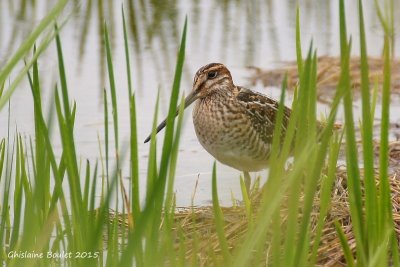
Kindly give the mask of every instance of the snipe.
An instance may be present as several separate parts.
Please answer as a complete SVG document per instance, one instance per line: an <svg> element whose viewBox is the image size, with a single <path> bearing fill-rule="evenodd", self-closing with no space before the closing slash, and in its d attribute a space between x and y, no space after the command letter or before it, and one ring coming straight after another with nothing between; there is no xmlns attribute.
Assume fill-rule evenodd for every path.
<svg viewBox="0 0 400 267"><path fill-rule="evenodd" d="M199 69L194 77L193 88L191 92L185 99L185 108L196 101L193 111L193 122L198 139L203 147L215 158L222 163L244 172L247 190L251 184L249 172L258 171L267 167L272 145L274 127L279 105L277 101L269 97L234 84L230 71L221 63L211 63ZM289 120L291 110L285 106L282 130L284 136ZM166 126L165 119L157 128L157 133ZM150 135L144 142L150 141Z"/></svg>

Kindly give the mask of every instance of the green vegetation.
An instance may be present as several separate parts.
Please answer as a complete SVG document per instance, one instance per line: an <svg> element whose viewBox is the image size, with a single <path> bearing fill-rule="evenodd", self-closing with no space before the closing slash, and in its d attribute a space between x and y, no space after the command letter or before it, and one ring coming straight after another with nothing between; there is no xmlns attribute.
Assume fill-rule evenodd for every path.
<svg viewBox="0 0 400 267"><path fill-rule="evenodd" d="M37 48L33 47L36 40L60 13L66 1L60 1L4 67L0 71L0 108L3 115L5 107L22 76L27 76L32 93L35 135L27 141L16 131L0 139L0 185L2 194L0 208L0 262L9 266L49 266L59 263L71 266L105 265L110 266L183 266L204 264L203 260L196 257L202 236L194 234L186 236L175 216L175 197L173 191L184 105L179 93L185 55L187 20L183 26L171 92L167 122L160 156L157 150L155 129L157 124L158 98L155 107L147 170L147 185L144 202L140 204L139 191L139 168L136 100L132 84L130 55L125 17L122 11L128 96L130 105L130 145L125 147L119 143L118 101L113 68L113 56L108 33L108 25L104 23L103 28L109 86L104 92L104 144L105 154L98 157L100 162L80 162L73 133L77 106L69 97L68 74L65 69L61 33L57 26ZM363 154L359 155L356 142L349 69L352 41L347 34L344 1L340 0L340 22L341 74L330 113L321 131L316 117L317 83L317 53L312 43L309 48L306 59L302 58L299 12L297 8L296 47L299 81L292 107L293 111L284 141L280 139L280 127L275 128L271 164L267 182L260 191L257 204L251 203L254 199L243 190L246 230L233 246L227 239L224 212L218 201L216 164L212 171L213 227L218 239L217 251L210 247L205 263L220 266L312 266L316 264L328 212L331 205L331 194L336 176L336 169L341 143L345 139L348 190L352 225L356 243L355 254L339 222L334 223L347 265L352 266L400 266L397 235L394 226L388 176L388 148L391 65L393 50L393 15L376 5L384 31L384 74L381 115L379 173L377 178L374 168L374 151L372 135L376 96L371 98L371 89L362 2L359 1L359 23L361 60L362 116L361 122ZM62 155L56 155L51 140L51 128L42 109L41 82L39 71L40 52L47 47L54 34L55 39L60 79L54 87L54 104L62 145ZM15 65L33 48L33 56L10 86L5 83ZM127 189L122 182L121 165L125 157L129 158L131 180ZM343 133L335 131L335 116L342 103L344 108L345 122ZM294 143L294 160L289 170L286 164ZM280 103L284 103L287 87L284 79ZM114 145L110 140L109 120L113 122ZM283 108L279 108L276 125L283 119ZM359 157L363 157L364 171L362 176L359 167ZM115 168L111 166L110 154L116 157ZM118 206L123 206L122 214L113 214ZM96 185L101 183L103 189L99 193ZM317 209L316 221L310 220ZM186 246L187 242L192 242L191 251ZM111 95L111 108L107 100ZM178 108L179 117L174 119ZM192 221L196 223L195 213Z"/></svg>

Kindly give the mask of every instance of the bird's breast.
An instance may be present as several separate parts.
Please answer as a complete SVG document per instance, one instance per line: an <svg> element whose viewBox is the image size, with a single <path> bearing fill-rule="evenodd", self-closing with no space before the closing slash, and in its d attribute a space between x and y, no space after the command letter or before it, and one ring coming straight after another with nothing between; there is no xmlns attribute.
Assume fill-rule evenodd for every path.
<svg viewBox="0 0 400 267"><path fill-rule="evenodd" d="M201 100L197 102L193 111L193 120L196 133L201 143L208 146L217 145L227 145L235 139L240 139L244 133L244 129L247 125L241 113L236 111L231 105L220 103L211 103L211 101Z"/></svg>
<svg viewBox="0 0 400 267"><path fill-rule="evenodd" d="M200 99L195 104L193 111L193 121L197 137L202 146L213 156L219 161L227 165L242 171L257 171L266 167L266 162L269 155L269 147L266 147L253 127L251 121L242 108L233 101L215 101L204 99Z"/></svg>

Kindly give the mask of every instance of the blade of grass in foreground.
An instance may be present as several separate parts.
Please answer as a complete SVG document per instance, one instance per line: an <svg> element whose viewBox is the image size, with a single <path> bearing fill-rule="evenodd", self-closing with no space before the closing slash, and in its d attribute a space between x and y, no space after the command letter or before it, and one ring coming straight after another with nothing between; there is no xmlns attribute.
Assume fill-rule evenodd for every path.
<svg viewBox="0 0 400 267"><path fill-rule="evenodd" d="M0 99L1 99L4 89L4 83L0 85Z"/></svg>
<svg viewBox="0 0 400 267"><path fill-rule="evenodd" d="M59 66L59 70L61 89L63 105L64 112L63 117L60 121L64 121L64 124L60 130L63 137L62 139L64 148L64 152L66 153L66 160L68 161L67 168L68 174L70 178L71 192L72 196L75 200L76 205L82 203L82 199L80 183L75 180L79 175L76 152L74 139L73 134L73 119L71 110L65 69L64 62L61 40L59 35L57 32L56 39L57 51ZM59 110L58 114L60 119L62 115ZM56 100L60 98L57 95L57 90L56 93ZM78 210L81 209L78 207L74 207ZM56 31L58 32L57 24L56 26ZM60 103L59 104L59 108L61 108Z"/></svg>
<svg viewBox="0 0 400 267"><path fill-rule="evenodd" d="M104 34L105 46L107 62L109 82L110 90L111 94L112 114L113 119L114 139L114 146L115 152L114 150L116 161L116 167L120 175L121 173L121 166L119 152L119 147L118 114L118 109L117 100L116 87L114 75L113 58L111 50L108 31L108 27L106 23L104 23ZM115 203L116 207L116 210L118 210L119 200L119 193L116 193L116 199ZM119 187L117 182L116 187L116 192L120 191ZM121 174L120 177L121 180ZM129 208L130 211L130 207Z"/></svg>
<svg viewBox="0 0 400 267"><path fill-rule="evenodd" d="M335 120L337 109L341 99L341 94L336 94L333 103L329 118L324 130L320 133L319 144L315 147L314 158L310 158L312 165L305 177L304 192L304 200L300 227L296 254L293 263L298 264L301 266L309 266L308 258L310 249L309 245L312 235L310 222L312 215L314 204L314 200L318 191L318 186L328 150ZM308 120L310 127L308 137L312 138L308 140L315 143L316 139L316 107L316 78L317 74L316 69L317 67L316 58L315 52L309 63L306 60L306 65L310 63L311 71L308 75L310 83L308 89L307 87L308 93L307 98L309 102L309 113ZM336 169L336 164L337 156L334 157L330 167ZM326 193L330 195L330 191Z"/></svg>
<svg viewBox="0 0 400 267"><path fill-rule="evenodd" d="M56 161L55 155L50 141L50 132L45 122L41 105L40 90L39 75L38 68L36 60L33 64L33 79L28 71L28 78L31 89L33 100L34 105L35 121L35 127L40 134L44 141L45 142L40 145L44 145L46 153L48 156L49 163L51 167L55 183L50 204L49 211L55 208L55 207L59 197L64 204L65 204L64 194L62 188L62 182L65 169L64 160L64 154L61 158L59 167ZM31 147L32 155L36 155L35 157L32 157L33 166L34 170L36 170L41 167L42 163L38 163L39 159L43 162L45 158L33 151L32 145ZM73 121L75 117L75 112L73 110ZM34 175L38 175L37 171L33 171ZM38 179L42 179L43 177L38 177ZM37 143L35 147L39 146Z"/></svg>
<svg viewBox="0 0 400 267"><path fill-rule="evenodd" d="M344 1L340 0L339 3L340 35L341 49L341 77L339 83L339 88L344 94L345 131L346 149L346 159L350 209L353 229L356 241L357 261L363 266L365 266L367 261L364 246L366 246L365 239L364 241L365 234L363 226L364 224L364 219L362 209L362 199L360 177L360 173L358 165L358 160L355 133L353 114L353 102L350 81L350 68L349 68L351 45L351 41L348 43L347 39L345 13Z"/></svg>
<svg viewBox="0 0 400 267"><path fill-rule="evenodd" d="M334 223L334 224L336 231L338 235L346 261L347 266L352 267L356 266L355 265L355 261L347 239L340 225L336 220Z"/></svg>
<svg viewBox="0 0 400 267"><path fill-rule="evenodd" d="M58 58L61 89L62 98L60 99L58 90L56 90L55 99L57 115L60 130L63 152L65 155L65 162L68 179L68 182L70 189L72 216L72 225L79 225L79 227L72 227L73 235L73 239L68 241L74 250L79 251L87 250L88 243L87 240L87 236L89 232L87 221L80 219L88 217L88 211L83 208L83 202L81 186L79 176L80 178L73 131L73 113L70 107L66 75L64 64L63 55L60 36L57 33L56 40L57 52ZM89 259L73 258L72 261L76 264L85 262Z"/></svg>
<svg viewBox="0 0 400 267"><path fill-rule="evenodd" d="M274 135L271 151L279 151L282 140L282 133L283 129L282 124L284 115L285 99L287 87L287 73L283 80L281 90L280 103L277 114L276 119L276 123L274 129ZM272 249L272 266L279 266L283 265L282 256L281 258L282 249L281 245L282 239L281 223L280 211L276 211L273 219L274 223L272 227L273 227L274 236L273 234L271 243ZM277 162L279 153L271 153L271 162ZM248 226L251 228L253 227L253 219L252 224ZM274 172L273 168L271 166L271 172ZM249 205L251 209L251 202ZM247 216L250 217L251 215Z"/></svg>
<svg viewBox="0 0 400 267"><path fill-rule="evenodd" d="M114 71L111 51L109 37L107 24L105 22L104 29L104 36L106 52L108 70L111 95L112 111L113 119L114 133L115 143L115 147L117 163L119 166L119 159L118 155L119 147L118 121L118 114L117 101L116 88L114 75Z"/></svg>
<svg viewBox="0 0 400 267"><path fill-rule="evenodd" d="M152 244L149 248L146 253L150 253L149 256L159 249L154 245L158 243L160 235L158 228L162 220L162 210L165 199L165 193L168 176L168 169L175 168L172 161L174 157L171 152L172 152L174 141L174 137L180 129L176 129L175 134L174 131L176 109L179 97L180 83L183 70L183 64L185 56L186 37L187 27L187 17L185 21L181 40L181 44L179 49L171 95L163 144L157 180L154 189L156 190L152 193L153 209L154 215L152 219L153 228L151 229L150 240ZM149 206L145 205L147 209Z"/></svg>
<svg viewBox="0 0 400 267"><path fill-rule="evenodd" d="M317 164L317 147L315 146L309 150L309 158L312 168L304 165L304 174L299 176L293 186L289 188L290 192L289 201L291 204L288 208L288 217L290 222L288 228L292 231L288 231L286 237L289 242L285 245L285 249L283 253L288 255L285 260L289 267L295 264L299 264L299 266L303 266L306 259L306 254L308 250L309 229L308 224L309 215L313 200L316 181L318 174L314 174L314 167L321 166ZM310 143L315 143L316 129L310 126L316 124L311 122L315 119L315 114L310 117L310 112L316 109L311 106L316 105L316 101L311 97L316 94L311 92L316 90L316 86L312 84L315 75L316 61L311 42L306 60L304 61L303 71L300 76L299 96L297 101L301 104L303 110L300 114L296 130L295 149L295 165L300 155L304 153L304 148ZM299 206L301 189L304 185L304 198L303 207ZM301 223L296 222L301 208ZM293 246L298 249L292 250ZM292 112L297 112L300 110L295 110ZM324 159L324 155L320 155ZM293 234L295 236L288 236Z"/></svg>
<svg viewBox="0 0 400 267"><path fill-rule="evenodd" d="M385 31L384 42L384 48L383 52L384 62L383 76L384 78L382 92L381 129L379 155L380 196L379 203L380 212L379 215L380 220L379 221L380 229L391 229L391 233L390 233L392 241L389 245L391 246L391 253L388 254L392 256L393 266L400 266L398 242L398 238L395 229L393 218L390 183L388 178L389 146L389 142L388 138L389 134L390 110L391 70L392 72L391 61L393 55L391 52L393 48L390 39L392 37L393 29L388 25L392 25L391 21L393 18L393 12L392 15L387 14L386 19L380 15L381 24ZM381 260L380 264L385 264L387 261L386 256L388 249L382 250ZM385 239L381 240L382 244L386 241ZM377 9L380 13L380 8L378 5Z"/></svg>
<svg viewBox="0 0 400 267"><path fill-rule="evenodd" d="M173 244L175 239L175 233L170 229L173 229L175 224L176 200L174 192L174 184L176 171L176 167L178 158L178 153L180 137L180 130L182 126L183 120L184 105L185 101L184 95L182 95L181 101L179 107L178 121L177 124L171 152L170 168L169 169L167 185L165 198L164 211L163 221L164 221L162 229L163 233L160 237L164 241L161 245L165 247L162 250L162 255L166 261L170 261L172 265L176 265L176 261L177 257L175 247L170 245Z"/></svg>
<svg viewBox="0 0 400 267"><path fill-rule="evenodd" d="M146 203L150 203L151 201L151 196L155 186L157 174L157 156L156 135L156 131L158 114L159 106L159 91L158 91L155 104L153 120L150 146L149 151L148 170L147 177L147 181L146 188L147 186L146 197Z"/></svg>
<svg viewBox="0 0 400 267"><path fill-rule="evenodd" d="M176 238L176 232L170 230L175 228L176 224L175 216L176 212L176 196L174 192L174 186L176 171L177 161L178 161L180 137L180 129L182 128L184 109L185 109L184 105L185 101L184 95L183 93L179 106L178 115L176 128L173 143L171 150L171 155L170 166L167 179L166 191L164 208L163 225L162 230L164 235L161 235L161 239L165 241L161 245L165 247L162 250L164 260L171 263L171 266L177 266L178 255L175 246L171 246Z"/></svg>
<svg viewBox="0 0 400 267"><path fill-rule="evenodd" d="M35 127L41 135L35 139L40 139L41 148L36 146L34 150L31 144L33 170L37 170L40 168L51 168L53 173L54 183L53 193L50 195L50 182L49 180L50 174L48 169L46 172L40 171L40 177L38 171L34 171L32 181L35 181L32 186L34 189L31 194L28 189L24 191L26 195L25 200L24 228L19 239L20 246L19 249L29 251L42 249L43 253L49 251L47 240L50 238L51 230L54 225L54 221L58 212L56 208L60 207L63 218L63 230L61 230L61 224L57 223L57 231L66 233L55 239L59 242L63 242L65 238L71 241L70 244L74 244L71 232L70 213L67 208L62 187L62 181L65 170L64 153L61 157L60 164L58 167L50 140L50 132L45 122L41 108L39 74L36 60L33 64L33 79L28 71L28 78L31 88L34 106L35 118ZM75 107L72 108L72 124L74 124L75 114ZM57 247L60 248L55 242L53 245L53 251L57 251ZM41 154L37 154L37 150L42 150ZM43 190L45 187L49 188L44 193ZM35 155L39 155L41 157L35 159ZM39 229L46 227L46 230ZM16 261L17 266L19 261Z"/></svg>
<svg viewBox="0 0 400 267"><path fill-rule="evenodd" d="M153 171L156 176L149 178L154 180L154 185L147 192L145 205L140 214L132 234L130 235L126 249L122 253L119 263L123 265L131 265L133 260L138 264L150 265L163 262L163 257L155 258L154 255L160 255L159 238L160 237L159 228L162 217L162 209L164 202L164 195L166 187L168 169L171 168L171 156L171 152L174 136L174 119L179 96L180 82L182 74L185 54L185 50L187 26L187 18L185 21L176 65L174 82L172 88L170 103L160 163L159 172ZM137 248L142 246L145 241L145 252L139 256ZM153 129L150 147L155 145L155 133ZM149 158L149 162L156 162L155 155ZM143 262L137 262L139 258L143 258ZM132 258L132 252L137 253ZM181 130L177 128L176 131Z"/></svg>
<svg viewBox="0 0 400 267"><path fill-rule="evenodd" d="M184 109L184 97L182 96L181 102L179 106L179 112L177 120L177 124L172 147L171 150L171 158L169 171L166 191L165 202L165 206L164 208L165 212L171 211L172 218L175 212L173 209L174 205L174 184L176 171L176 167L178 158L178 153L180 138L180 129L182 128Z"/></svg>
<svg viewBox="0 0 400 267"><path fill-rule="evenodd" d="M1 183L1 178L3 177L2 173L3 174L4 165L5 153L5 139L1 139L0 142L0 181Z"/></svg>
<svg viewBox="0 0 400 267"><path fill-rule="evenodd" d="M23 180L23 174L25 166L24 165L25 160L23 150L22 140L20 135L16 133L17 139L16 143L17 143L16 153L15 176L14 188L13 197L14 197L13 202L14 209L13 212L13 217L11 236L9 246L10 251L14 250L17 242L20 230L21 214L22 210ZM40 213L38 217L40 217Z"/></svg>
<svg viewBox="0 0 400 267"><path fill-rule="evenodd" d="M182 75L183 70L183 66L185 55L186 40L187 26L187 18L185 18L185 21L181 41L181 45L178 54L178 56L172 88L170 103L167 119L163 145L161 158L160 163L160 168L158 181L159 185L159 190L155 196L158 198L156 201L158 208L157 212L160 213L164 196L164 193L167 176L167 171L169 167L169 163L171 155L171 150L173 142L174 134L174 122L176 114L176 109L179 97L180 83Z"/></svg>
<svg viewBox="0 0 400 267"><path fill-rule="evenodd" d="M316 143L310 142L303 146L305 150L299 150L296 160L291 170L286 177L282 178L283 171L279 172L279 176L271 170L280 170L275 167L271 168L270 175L271 182L267 182L266 190L263 194L260 210L254 228L250 230L243 243L236 251L235 257L233 261L233 266L247 266L252 258L252 264L259 264L260 258L253 259L254 251L259 251L264 247L267 236L267 232L271 224L271 219L280 206L282 200L287 190L296 187L299 179L304 173L304 166L313 166L314 163L310 163L309 151L316 150ZM294 120L297 119L296 113L299 112L296 108L300 97L294 103L295 108L293 110L284 144L283 150L288 148L288 146L285 148L285 142L293 139L294 129ZM291 255L284 253L289 251L284 250L283 254L291 259L285 261L294 264L294 259L296 255L293 246L287 249L292 251ZM316 173L319 173L321 166L315 166L312 177L316 177ZM281 170L283 170L285 165L286 160L280 159ZM325 152L322 148L319 153L322 159L325 157ZM298 256L303 258L303 262L306 257L302 251L303 254ZM331 116L331 124L333 125L334 116ZM321 165L321 162L315 162L315 165ZM273 188L268 188L268 185L274 185ZM297 224L297 219L291 222ZM308 64L315 62L308 60ZM296 125L305 125L305 122ZM297 214L297 209L292 213ZM276 247L271 249L276 252ZM273 167L277 163L271 163ZM281 244L278 241L273 244ZM300 237L298 242L303 241ZM307 222L302 224L308 226ZM308 94L307 98L313 95ZM288 150L281 152L288 153ZM302 116L302 120L307 119ZM326 135L329 139L328 131ZM271 181L275 178L275 182ZM324 140L325 144L328 141ZM274 260L274 262L280 262Z"/></svg>
<svg viewBox="0 0 400 267"><path fill-rule="evenodd" d="M297 58L298 72L299 74L303 72L303 60L301 46L301 41L300 22L300 12L299 7L297 4L296 11L296 52Z"/></svg>
<svg viewBox="0 0 400 267"><path fill-rule="evenodd" d="M105 156L105 173L103 178L105 178L107 186L107 190L109 187L109 177L110 179L109 172L109 126L108 101L108 97L106 89L103 90L103 94L104 118L104 136Z"/></svg>
<svg viewBox="0 0 400 267"><path fill-rule="evenodd" d="M240 176L240 185L242 196L242 197L246 211L246 215L248 222L248 227L251 228L252 226L252 210L251 201L249 197L250 192L247 192L246 186L244 181L243 176ZM252 189L248 190L251 191L251 190Z"/></svg>
<svg viewBox="0 0 400 267"><path fill-rule="evenodd" d="M282 202L283 197L287 189L293 185L295 180L301 175L305 165L309 163L308 153L305 153L299 156L298 163L293 166L293 170L283 179L281 185L273 190L268 194L263 193L263 199L262 199L257 218L255 221L253 229L249 229L249 231L241 245L236 248L233 260L232 261L232 266L249 266L254 251L264 248L265 242L268 236L267 233L270 228L272 215L277 211ZM259 261L253 259L253 264L259 264ZM309 151L310 147L306 147L307 151Z"/></svg>
<svg viewBox="0 0 400 267"><path fill-rule="evenodd" d="M231 256L229 252L228 245L225 235L224 230L224 222L223 215L221 209L219 205L219 201L218 197L217 188L216 166L216 162L214 161L212 172L212 195L213 209L215 221L215 225L218 238L220 247L221 248L225 266L229 266L231 262Z"/></svg>
<svg viewBox="0 0 400 267"><path fill-rule="evenodd" d="M56 19L61 13L68 2L68 0L59 0L57 4L47 14L40 22L28 37L21 45L11 58L6 64L0 71L0 85L4 85L7 79L8 79L9 75L19 61L27 54L38 38ZM46 38L43 42L39 49L38 49L33 61L30 61L20 72L10 87L0 98L0 110L2 109L9 99L14 91L16 87L18 82L24 77L29 68L37 58L44 49L50 42L54 36L50 38Z"/></svg>
<svg viewBox="0 0 400 267"><path fill-rule="evenodd" d="M365 216L366 222L365 229L367 229L367 237L368 243L366 244L368 255L371 255L377 248L377 238L383 233L378 233L379 230L377 213L378 209L377 202L378 202L374 171L374 147L372 139L373 130L372 126L371 111L370 86L369 83L369 70L367 54L366 37L364 25L364 19L362 1L358 1L359 14L360 48L361 72L361 84L362 106L362 140L363 150L364 172L365 200Z"/></svg>
<svg viewBox="0 0 400 267"><path fill-rule="evenodd" d="M131 151L130 160L130 172L131 176L130 183L130 194L132 205L133 220L139 216L140 212L139 180L139 165L138 146L137 133L136 110L136 105L135 94L133 93L130 61L130 57L128 41L128 35L126 25L124 7L121 8L123 26L124 40L125 56L127 77L128 87L128 94L130 106L130 153Z"/></svg>
<svg viewBox="0 0 400 267"><path fill-rule="evenodd" d="M342 139L343 135L339 138L331 139L331 142L329 146L330 150L329 153L328 172L326 177L323 177L322 183L320 191L320 207L319 212L320 212L315 230L315 236L313 239L313 244L310 258L309 262L309 266L315 266L316 261L317 259L318 249L320 245L320 241L322 236L322 230L323 230L331 201L331 194L334 183L336 176L336 166L340 150L340 146Z"/></svg>
<svg viewBox="0 0 400 267"><path fill-rule="evenodd" d="M42 224L49 211L49 205L50 203L47 198L49 197L50 193L50 165L49 154L47 153L47 149L45 145L46 139L45 141L46 130L44 126L43 128L40 122L43 117L42 105L41 100L41 89L39 76L38 65L36 60L33 65L33 72L32 70L33 80L29 82L31 82L31 87L32 93L36 99L34 106L35 138L35 158L37 159L35 169L37 170L36 175L35 183L34 198L38 200L38 211L43 211L43 216L38 223ZM30 79L29 71L28 73L28 79Z"/></svg>

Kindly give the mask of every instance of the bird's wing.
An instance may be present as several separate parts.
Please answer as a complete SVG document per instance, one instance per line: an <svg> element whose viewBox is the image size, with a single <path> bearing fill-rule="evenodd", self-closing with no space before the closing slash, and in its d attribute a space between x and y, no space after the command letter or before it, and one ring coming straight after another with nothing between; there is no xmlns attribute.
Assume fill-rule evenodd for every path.
<svg viewBox="0 0 400 267"><path fill-rule="evenodd" d="M243 87L237 87L236 96L237 100L243 107L247 112L252 121L254 129L262 136L263 141L267 143L271 143L273 138L273 133L275 125L275 122L279 107L279 102L267 96L257 92L252 91ZM282 126L281 131L281 137L284 137L289 121L291 110L285 106L284 109L284 114ZM283 141L283 138L280 139Z"/></svg>

